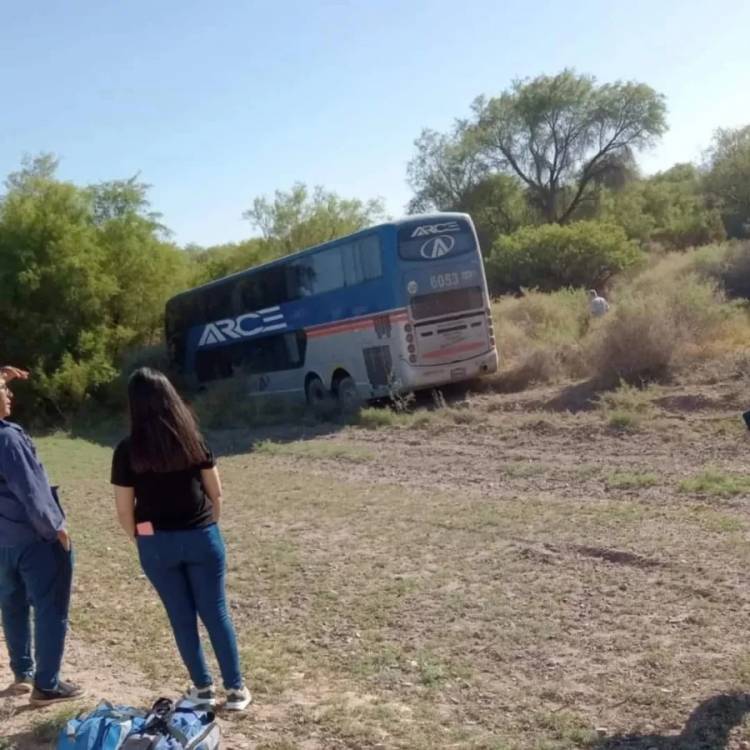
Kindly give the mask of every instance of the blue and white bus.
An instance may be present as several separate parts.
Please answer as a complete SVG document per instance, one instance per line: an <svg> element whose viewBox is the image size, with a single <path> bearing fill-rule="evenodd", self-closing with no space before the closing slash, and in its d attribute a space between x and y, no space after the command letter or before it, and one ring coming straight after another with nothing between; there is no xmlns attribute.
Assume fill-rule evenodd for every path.
<svg viewBox="0 0 750 750"><path fill-rule="evenodd" d="M298 395L314 407L334 396L347 409L354 403L471 379L497 371L498 361L485 274L475 229L469 216L452 212L411 217L378 225L197 287L173 297L166 304L166 338L172 366L196 384L240 375L246 378L248 393Z"/></svg>

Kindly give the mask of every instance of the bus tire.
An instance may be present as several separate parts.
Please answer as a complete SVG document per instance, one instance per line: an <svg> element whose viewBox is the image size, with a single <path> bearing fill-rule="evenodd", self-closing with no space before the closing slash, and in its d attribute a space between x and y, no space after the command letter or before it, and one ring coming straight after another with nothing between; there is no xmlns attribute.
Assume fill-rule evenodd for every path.
<svg viewBox="0 0 750 750"><path fill-rule="evenodd" d="M317 376L313 376L308 381L305 389L306 397L308 405L316 416L324 416L327 412L328 408L328 404L330 397L321 379Z"/></svg>
<svg viewBox="0 0 750 750"><path fill-rule="evenodd" d="M355 382L353 378L347 375L338 380L335 386L335 391L340 411L344 413L352 413L358 410L361 402Z"/></svg>

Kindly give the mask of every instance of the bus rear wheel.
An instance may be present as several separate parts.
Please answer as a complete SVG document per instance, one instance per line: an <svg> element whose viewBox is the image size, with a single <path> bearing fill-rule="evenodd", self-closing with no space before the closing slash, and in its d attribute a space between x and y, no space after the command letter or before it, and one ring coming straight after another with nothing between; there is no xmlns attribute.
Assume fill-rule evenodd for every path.
<svg viewBox="0 0 750 750"><path fill-rule="evenodd" d="M349 376L345 376L338 381L335 388L335 391L340 411L344 413L351 413L356 411L360 405L360 400L356 384L353 378Z"/></svg>
<svg viewBox="0 0 750 750"><path fill-rule="evenodd" d="M328 410L329 395L321 379L316 376L312 376L309 380L306 386L305 392L308 405L316 416L322 416L326 414Z"/></svg>

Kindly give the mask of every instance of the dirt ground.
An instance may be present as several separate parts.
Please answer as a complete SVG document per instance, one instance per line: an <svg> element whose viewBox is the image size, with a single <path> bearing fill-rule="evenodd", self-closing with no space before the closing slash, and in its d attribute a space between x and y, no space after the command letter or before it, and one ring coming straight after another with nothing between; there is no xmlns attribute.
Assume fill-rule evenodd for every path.
<svg viewBox="0 0 750 750"><path fill-rule="evenodd" d="M538 389L518 395L476 394L436 411L425 407L376 428L369 413L360 425L314 424L212 434L228 496L223 528L230 556L229 585L232 610L256 703L246 717L222 717L227 747L273 750L340 748L443 748L563 750L567 748L688 750L750 747L750 651L748 647L750 490L746 460L750 443L739 415L750 403L747 376L737 372L717 383L690 377L683 384L653 388L616 413L586 403L586 386ZM89 688L88 706L98 697L144 705L187 684L159 604L142 579L133 550L118 535L109 505L108 445L57 436L38 442L52 476L61 476L79 553L66 672ZM39 750L64 716L58 710L29 711L16 699L0 695L1 749ZM10 680L4 660L0 665L0 685Z"/></svg>

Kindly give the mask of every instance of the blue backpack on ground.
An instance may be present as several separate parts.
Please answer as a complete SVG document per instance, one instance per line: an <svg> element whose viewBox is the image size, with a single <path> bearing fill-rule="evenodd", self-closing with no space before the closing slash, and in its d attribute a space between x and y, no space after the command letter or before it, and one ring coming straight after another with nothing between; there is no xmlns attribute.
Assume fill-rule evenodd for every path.
<svg viewBox="0 0 750 750"><path fill-rule="evenodd" d="M92 711L69 720L59 735L56 750L218 750L220 743L220 729L214 718L213 712L200 709L184 702L174 705L170 699L161 698L154 705L151 711L147 712L125 706L111 704L104 701Z"/></svg>
<svg viewBox="0 0 750 750"><path fill-rule="evenodd" d="M59 734L56 750L118 750L128 736L134 731L139 731L145 724L147 713L130 707L111 704L103 700L92 712L79 714L76 718L69 720Z"/></svg>
<svg viewBox="0 0 750 750"><path fill-rule="evenodd" d="M119 750L218 750L220 743L220 727L215 721L213 712L197 708L188 702L181 702L175 705L169 699L161 698L155 704L142 725L130 733Z"/></svg>

